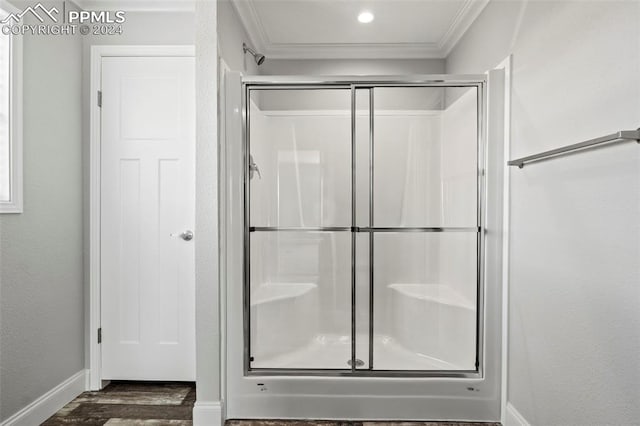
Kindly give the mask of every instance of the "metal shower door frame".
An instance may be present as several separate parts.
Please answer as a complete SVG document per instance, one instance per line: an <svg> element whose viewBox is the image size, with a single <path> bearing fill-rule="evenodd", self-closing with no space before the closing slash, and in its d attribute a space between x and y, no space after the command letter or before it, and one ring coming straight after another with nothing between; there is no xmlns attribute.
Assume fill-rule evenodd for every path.
<svg viewBox="0 0 640 426"><path fill-rule="evenodd" d="M352 76L319 78L302 76L254 76L242 79L242 150L244 170L242 183L243 189L243 337L243 363L245 376L296 376L371 377L484 378L484 321L485 205L486 194L485 181L486 158L487 94L487 75L455 76L444 75L369 77ZM374 199L374 143L375 139L374 118L374 88L424 88L428 87L476 88L477 98L477 226L472 228L448 227L374 227L373 217ZM374 232L476 232L476 290L476 355L475 370L373 370L374 286ZM329 89L350 90L351 100L351 222L351 227L250 227L250 102L251 90L325 90ZM351 232L351 369L251 368L250 267L250 234L255 231L270 232L286 231L313 232ZM369 227L358 227L356 220L356 90L369 89ZM356 235L360 232L369 233L369 367L364 369L356 367Z"/></svg>

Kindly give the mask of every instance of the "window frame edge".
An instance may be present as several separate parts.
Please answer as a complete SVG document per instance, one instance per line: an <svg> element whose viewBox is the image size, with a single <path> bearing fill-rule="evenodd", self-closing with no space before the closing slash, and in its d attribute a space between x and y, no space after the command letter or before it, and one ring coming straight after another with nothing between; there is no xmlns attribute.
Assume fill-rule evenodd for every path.
<svg viewBox="0 0 640 426"><path fill-rule="evenodd" d="M9 213L23 213L23 95L23 41L21 36L10 35L10 59L9 82L10 91L9 96L9 143L10 187L10 199L6 201L0 201L0 214ZM15 12L16 8L4 1L0 1L0 8L9 13Z"/></svg>

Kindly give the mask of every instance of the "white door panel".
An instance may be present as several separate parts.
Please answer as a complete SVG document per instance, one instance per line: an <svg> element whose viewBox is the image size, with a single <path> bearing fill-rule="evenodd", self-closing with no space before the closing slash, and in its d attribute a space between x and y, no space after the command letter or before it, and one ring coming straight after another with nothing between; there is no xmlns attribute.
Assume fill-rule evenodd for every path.
<svg viewBox="0 0 640 426"><path fill-rule="evenodd" d="M195 380L195 314L194 243L178 237L184 230L193 230L195 219L195 114L194 59L190 57L142 57L138 58L104 58L102 64L101 196L101 291L102 379L155 380Z"/></svg>

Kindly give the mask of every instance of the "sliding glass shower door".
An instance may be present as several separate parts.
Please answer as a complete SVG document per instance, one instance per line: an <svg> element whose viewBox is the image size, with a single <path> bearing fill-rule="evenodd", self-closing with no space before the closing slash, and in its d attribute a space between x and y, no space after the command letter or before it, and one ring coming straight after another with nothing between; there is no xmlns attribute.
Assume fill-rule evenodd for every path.
<svg viewBox="0 0 640 426"><path fill-rule="evenodd" d="M480 255L479 241L478 174L478 96L476 87L464 89L423 87L374 88L373 114L374 118L372 168L372 255L373 352L373 370L476 370L477 317Z"/></svg>
<svg viewBox="0 0 640 426"><path fill-rule="evenodd" d="M352 244L351 129L349 109L351 102L349 89L284 90L252 90L248 99L249 196L250 234L248 300L250 364L251 368L292 369L348 369L346 362L351 358L351 316Z"/></svg>
<svg viewBox="0 0 640 426"><path fill-rule="evenodd" d="M405 85L401 84L359 85L356 81L308 85L256 84L245 86L245 274L244 293L245 367L247 374L416 375L451 375L477 373L481 339L480 312L482 242L481 238L480 111L482 83Z"/></svg>

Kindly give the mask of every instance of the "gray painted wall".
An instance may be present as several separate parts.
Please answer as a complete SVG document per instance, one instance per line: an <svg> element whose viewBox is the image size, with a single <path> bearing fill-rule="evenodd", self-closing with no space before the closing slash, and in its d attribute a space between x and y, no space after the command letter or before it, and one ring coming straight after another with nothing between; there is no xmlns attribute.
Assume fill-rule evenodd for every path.
<svg viewBox="0 0 640 426"><path fill-rule="evenodd" d="M624 143L511 170L510 292L508 401L531 423L536 425L637 424L640 414L638 402L640 374L640 220L640 149L636 143ZM492 1L447 59L447 73L483 72L501 62L509 53L513 53L512 122L511 158L522 156L625 129L640 128L640 4L636 2L568 2L514 2Z"/></svg>
<svg viewBox="0 0 640 426"><path fill-rule="evenodd" d="M24 214L0 215L0 389L0 420L6 419L52 388L84 368L82 246L82 182L81 97L81 38L71 36L24 36L24 93ZM22 8L31 3L14 1L15 7ZM60 8L60 2L42 2L47 5L54 4Z"/></svg>

